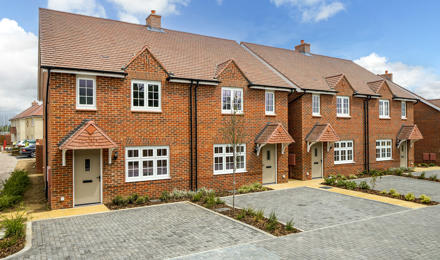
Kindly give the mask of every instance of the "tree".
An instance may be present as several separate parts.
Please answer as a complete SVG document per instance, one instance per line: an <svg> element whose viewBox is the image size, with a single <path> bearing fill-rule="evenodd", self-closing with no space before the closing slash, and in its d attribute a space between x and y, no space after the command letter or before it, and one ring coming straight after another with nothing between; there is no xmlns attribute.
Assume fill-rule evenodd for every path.
<svg viewBox="0 0 440 260"><path fill-rule="evenodd" d="M244 121L242 116L237 115L238 111L242 111L242 101L241 96L235 94L230 102L231 110L231 115L225 118L223 123L224 127L222 129L224 141L228 144L232 146L233 158L233 170L232 174L233 180L233 196L232 205L234 211L235 209L235 205L236 183L236 176L235 176L237 168L237 147L241 144L245 143L246 135L244 129Z"/></svg>

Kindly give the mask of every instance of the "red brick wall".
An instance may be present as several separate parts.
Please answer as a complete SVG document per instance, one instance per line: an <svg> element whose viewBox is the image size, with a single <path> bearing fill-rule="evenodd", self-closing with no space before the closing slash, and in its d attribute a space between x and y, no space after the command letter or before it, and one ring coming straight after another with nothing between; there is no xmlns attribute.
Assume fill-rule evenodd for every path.
<svg viewBox="0 0 440 260"><path fill-rule="evenodd" d="M424 162L423 159L423 153L436 153L436 164L440 164L440 140L439 136L440 122L440 112L429 106L419 101L414 107L414 114L415 122L422 134L424 139L420 140L415 143L415 161L418 163Z"/></svg>
<svg viewBox="0 0 440 260"><path fill-rule="evenodd" d="M189 145L190 140L189 123L189 84L170 83L166 81L167 75L153 57L146 51L133 61L127 69L128 77L124 79L97 77L97 111L82 111L76 110L75 92L76 88L76 75L52 73L50 80L49 130L49 165L51 169L49 200L52 208L73 207L72 164L72 150L66 153L66 167L61 166L62 157L58 145L61 139L85 119L93 119L118 146L119 158L108 165L108 151L103 149L103 201L107 202L117 195L128 195L135 192L139 194L148 194L152 197L158 197L163 190L188 189L190 172ZM213 144L224 143L219 139L223 118L228 117L221 114L221 86L244 87L244 118L248 135L246 140L247 162L247 173L238 174L237 186L246 183L261 181L261 159L254 154L254 138L267 122L281 122L287 126L287 92L276 92L276 116L267 118L264 114L264 90L252 90L247 87L247 82L233 63L223 73L220 78L223 83L219 86L198 86L198 160L198 186L219 189L231 189L232 184L231 175L213 175ZM149 145L170 145L170 173L171 179L125 183L125 165L124 158L126 146L146 146ZM130 107L131 79L141 79L162 81L162 113L142 112L132 112ZM287 154L278 157L278 182L287 181L281 177L287 174ZM65 201L59 200L63 196Z"/></svg>

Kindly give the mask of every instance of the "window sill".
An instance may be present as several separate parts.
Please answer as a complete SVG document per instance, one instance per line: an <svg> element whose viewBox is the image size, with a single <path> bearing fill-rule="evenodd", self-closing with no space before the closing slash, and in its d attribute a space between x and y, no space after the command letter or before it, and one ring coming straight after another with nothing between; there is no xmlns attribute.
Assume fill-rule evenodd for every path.
<svg viewBox="0 0 440 260"><path fill-rule="evenodd" d="M376 159L376 161L393 161L393 159Z"/></svg>
<svg viewBox="0 0 440 260"><path fill-rule="evenodd" d="M144 182L148 181L163 180L171 179L171 177L169 176L165 176L163 177L159 177L140 179L132 180L128 179L128 178L127 176L125 181L126 183L135 182Z"/></svg>
<svg viewBox="0 0 440 260"><path fill-rule="evenodd" d="M353 161L349 161L345 162L334 162L334 165L338 165L351 164L355 164L355 162Z"/></svg>
<svg viewBox="0 0 440 260"><path fill-rule="evenodd" d="M389 117L379 117L380 120L391 120L391 118Z"/></svg>
<svg viewBox="0 0 440 260"><path fill-rule="evenodd" d="M217 175L226 175L234 173L232 172L215 172L212 174ZM236 171L236 173L247 173L247 170L238 170L240 171Z"/></svg>
<svg viewBox="0 0 440 260"><path fill-rule="evenodd" d="M78 108L77 106L76 111L81 112L95 112L98 110L95 108Z"/></svg>
<svg viewBox="0 0 440 260"><path fill-rule="evenodd" d="M312 117L316 118L320 118L323 116L320 114L312 114Z"/></svg>
<svg viewBox="0 0 440 260"><path fill-rule="evenodd" d="M349 119L352 117L348 115L349 116L345 115L337 115L337 118L345 119Z"/></svg>
<svg viewBox="0 0 440 260"><path fill-rule="evenodd" d="M407 120L407 118L406 117L402 117L401 120Z"/></svg>
<svg viewBox="0 0 440 260"><path fill-rule="evenodd" d="M277 115L274 113L266 113L265 116L272 116L273 117Z"/></svg>
<svg viewBox="0 0 440 260"><path fill-rule="evenodd" d="M229 116L235 115L232 113L222 112L222 115ZM234 114L237 116L242 116L245 114L242 112L238 113L238 112Z"/></svg>
<svg viewBox="0 0 440 260"><path fill-rule="evenodd" d="M131 109L131 112L138 113L162 113L162 110L139 110Z"/></svg>

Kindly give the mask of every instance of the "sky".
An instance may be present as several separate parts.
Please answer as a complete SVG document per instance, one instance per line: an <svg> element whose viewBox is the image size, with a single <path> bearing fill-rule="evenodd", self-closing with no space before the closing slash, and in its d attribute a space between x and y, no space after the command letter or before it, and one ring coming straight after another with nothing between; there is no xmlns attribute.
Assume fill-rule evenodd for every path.
<svg viewBox="0 0 440 260"><path fill-rule="evenodd" d="M143 24L150 11L154 9L162 16L162 25L166 28L212 36L291 49L302 40L311 43L311 52L331 56L353 60L376 74L382 73L386 70L392 73L395 82L427 98L440 98L440 40L438 11L440 11L440 1L432 0L419 1L401 0L382 1L378 0L187 0L6 0L0 0L1 5L0 14L0 115L0 122L6 115L13 115L27 108L37 96L38 7L47 8Z"/></svg>

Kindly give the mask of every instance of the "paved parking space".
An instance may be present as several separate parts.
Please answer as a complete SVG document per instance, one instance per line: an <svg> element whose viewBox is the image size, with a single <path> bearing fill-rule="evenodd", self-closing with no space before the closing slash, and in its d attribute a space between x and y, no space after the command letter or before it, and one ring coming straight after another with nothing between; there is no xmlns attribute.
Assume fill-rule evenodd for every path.
<svg viewBox="0 0 440 260"><path fill-rule="evenodd" d="M297 259L382 259L438 259L440 255L440 224L440 206L434 206L413 210L408 210L346 224L290 235L283 237L220 249L213 250L180 258L179 259Z"/></svg>
<svg viewBox="0 0 440 260"><path fill-rule="evenodd" d="M19 258L28 259L140 259L160 259L199 252L221 247L225 247L242 243L267 239L273 237L264 233L189 203L174 203L162 205L82 216L47 220L32 222L32 248Z"/></svg>
<svg viewBox="0 0 440 260"><path fill-rule="evenodd" d="M434 175L436 175L439 180L440 178L440 170L428 170L426 171L420 171L412 172L412 175L416 176L420 176L423 173L425 173L425 177L430 177Z"/></svg>
<svg viewBox="0 0 440 260"><path fill-rule="evenodd" d="M430 197L435 201L440 201L440 182L435 182L427 180L423 180L405 177L397 176L390 176L385 176L376 179L376 185L374 189L379 190L387 190L394 189L398 192L402 194L406 194L410 192L414 193L417 196L424 194ZM363 180L370 182L370 178L365 178L363 179L357 179L356 182L359 182Z"/></svg>
<svg viewBox="0 0 440 260"><path fill-rule="evenodd" d="M266 217L273 211L277 214L278 219L284 223L292 219L297 227L303 230L309 230L358 220L391 213L401 211L406 209L402 207L375 201L330 192L323 190L305 187L296 188L248 194L236 196L236 203L237 207L245 208L250 207L256 209L264 209ZM225 199L228 204L232 204L232 197L226 197Z"/></svg>

